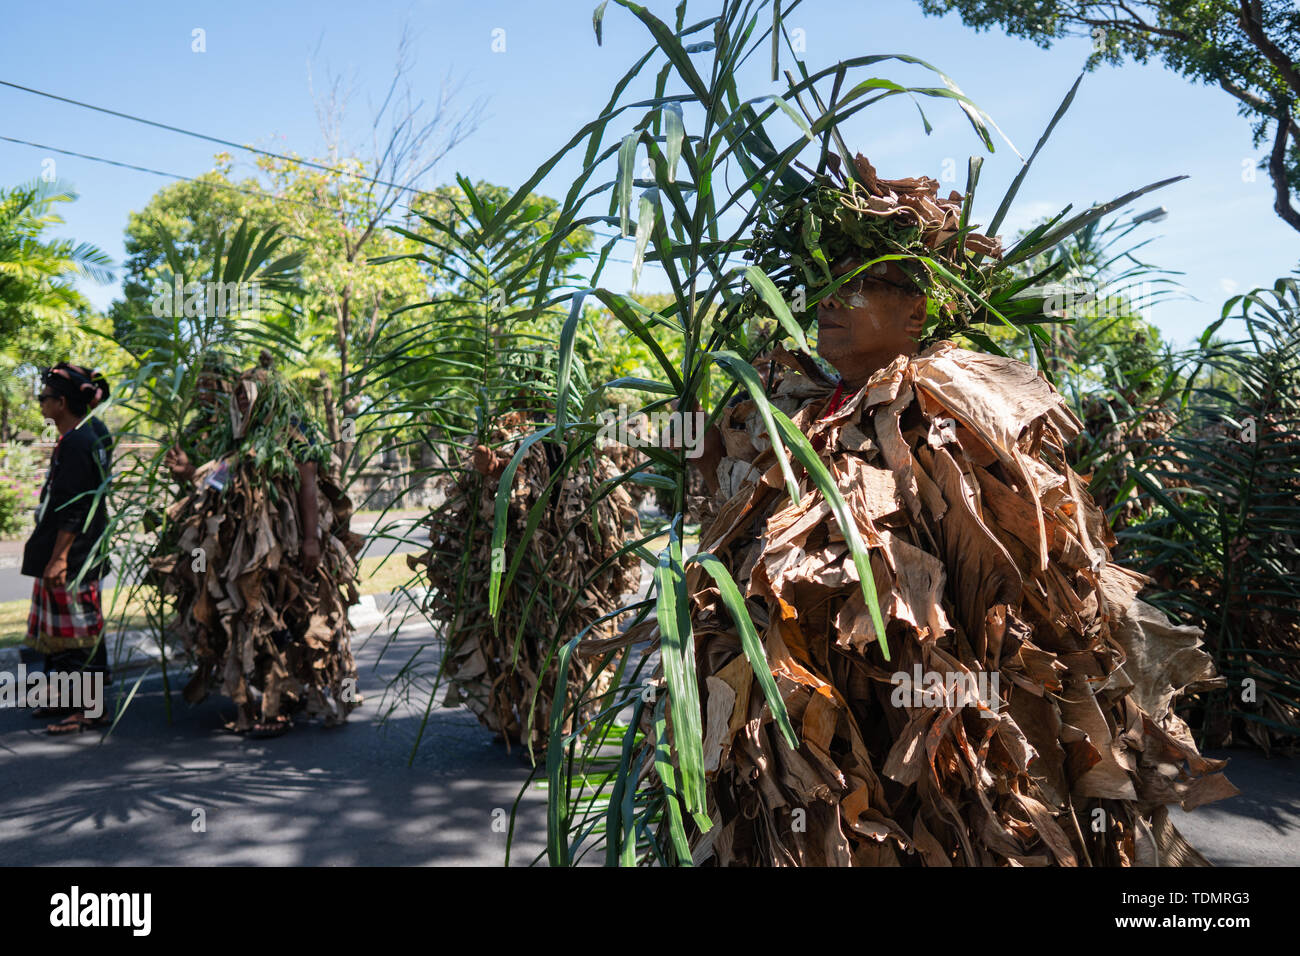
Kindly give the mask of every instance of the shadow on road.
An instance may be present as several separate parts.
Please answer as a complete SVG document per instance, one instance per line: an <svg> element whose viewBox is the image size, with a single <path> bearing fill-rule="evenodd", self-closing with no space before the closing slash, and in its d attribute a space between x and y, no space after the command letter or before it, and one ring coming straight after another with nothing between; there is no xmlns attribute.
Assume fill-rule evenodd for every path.
<svg viewBox="0 0 1300 956"><path fill-rule="evenodd" d="M233 716L233 705L215 696L191 709L173 695L174 724L166 724L161 680L147 677L115 732L101 744L97 733L73 739L48 737L27 710L0 710L0 778L6 782L0 813L0 864L266 865L499 865L504 862L509 815L530 768L519 750L509 753L462 708L434 708L413 768L406 765L423 713L410 706L380 724L377 706L387 667L375 675L361 662L366 703L341 728L302 725L280 739L251 740L224 733L222 723ZM520 806L512 862L528 862L545 847L545 800L532 787ZM427 635L401 639L416 647Z"/></svg>
<svg viewBox="0 0 1300 956"><path fill-rule="evenodd" d="M0 710L0 863L104 865L499 865L504 862L509 815L531 770L521 749L509 752L463 708L433 707L413 767L406 764L423 720L423 699L382 701L384 686L422 646L432 668L433 633L418 621L407 621L390 643L383 630L364 642L372 626L361 627L355 645L365 702L340 729L303 725L282 738L255 741L226 734L221 725L233 716L233 705L215 696L191 709L173 694L174 724L166 723L161 679L147 676L114 734L102 742L96 733L71 739L48 737L26 710ZM1225 866L1300 865L1300 766L1295 759L1268 759L1253 751L1233 750L1210 755L1231 758L1226 773L1243 794L1191 812L1172 810L1174 825L1212 862ZM521 800L511 863L530 863L545 847L545 797L532 785ZM389 720L380 721L381 706L393 708ZM128 674L117 689L135 682Z"/></svg>

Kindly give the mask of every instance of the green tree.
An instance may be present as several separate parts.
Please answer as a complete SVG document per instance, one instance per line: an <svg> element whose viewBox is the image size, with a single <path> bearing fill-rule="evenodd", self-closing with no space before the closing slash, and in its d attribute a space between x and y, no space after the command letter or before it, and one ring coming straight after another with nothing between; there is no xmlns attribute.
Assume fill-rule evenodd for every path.
<svg viewBox="0 0 1300 956"><path fill-rule="evenodd" d="M415 252L417 244L388 228L413 222L411 206L419 207L425 181L442 157L475 129L481 105L473 103L462 109L456 102L457 90L444 85L431 109L416 95L410 76L414 63L412 35L404 29L394 57L391 82L378 108L365 118L366 141L361 147L349 143L344 136L348 92L339 78L328 73L316 106L325 149L315 157L261 155L256 162L258 177L235 182L231 154L217 154L215 170L196 181L167 187L128 226L128 251L132 256L124 303L113 315L120 321L133 321L151 301L152 283L167 259L157 235L167 235L185 268L201 275L218 239L243 221L259 231L273 227L286 238L285 251L301 253L301 297L282 313L263 315L265 321L298 343L299 349L286 354L291 378L315 385L333 441L341 438L341 419L354 417L370 404L366 394L372 383L359 371L387 347L380 337L385 317L400 306L429 297L431 270L414 261L383 270L369 268L371 261Z"/></svg>
<svg viewBox="0 0 1300 956"><path fill-rule="evenodd" d="M356 373L381 346L379 336L385 316L402 305L425 298L429 287L429 270L416 261L404 261L382 269L370 268L371 261L415 251L412 242L386 227L410 220L398 218L395 210L398 199L419 200L375 183L384 171L378 166L354 157L336 160L331 164L337 171L326 171L296 160L262 159L258 164L270 181L269 194L258 203L258 214L278 223L286 233L296 238L304 257L301 273L305 295L304 308L311 321L308 331L308 341L326 337L332 342L332 371L327 404L333 405L332 395L340 398L347 417L354 417L363 407L367 381ZM331 438L338 439L338 416L330 415Z"/></svg>
<svg viewBox="0 0 1300 956"><path fill-rule="evenodd" d="M1028 277L1055 266L1058 281L1046 307L1062 321L1045 326L1050 342L1047 352L1047 369L1058 389L1086 426L1072 449L1072 463L1080 472L1092 475L1088 489L1118 528L1136 512L1139 504L1128 471L1149 452L1152 441L1163 435L1173 421L1171 403L1185 379L1181 363L1145 314L1152 305L1181 294L1173 273L1141 260L1138 253L1151 239L1130 244L1129 238L1142 224L1131 220L1113 219L1093 222L1052 250L1027 262L1022 270ZM1022 331L1011 339L1029 361L1029 338Z"/></svg>
<svg viewBox="0 0 1300 956"><path fill-rule="evenodd" d="M1201 739L1210 747L1252 741L1263 749L1292 746L1300 736L1300 497L1300 282L1284 277L1272 287L1229 299L1220 318L1203 334L1176 428L1170 433L1167 451L1133 470L1140 489L1157 507L1125 533L1127 545L1160 591L1153 599L1206 630L1205 641L1228 684L1206 696L1200 722ZM1228 318L1239 319L1246 333L1240 341L1214 341Z"/></svg>
<svg viewBox="0 0 1300 956"><path fill-rule="evenodd" d="M228 155L217 156L217 168L191 181L180 181L166 186L156 192L143 209L129 213L124 242L127 257L124 264L122 296L108 310L116 330L124 332L151 309L155 286L160 275L169 270L167 244L171 245L187 280L203 274L215 251L217 237L233 232L241 222L252 218L262 229L271 223L259 221L259 209L253 200L262 193L262 186L252 177L236 182L229 178L230 163Z"/></svg>
<svg viewBox="0 0 1300 956"><path fill-rule="evenodd" d="M66 359L96 365L105 349L101 341L78 331L82 323L95 321L86 297L74 286L78 277L104 283L112 277L112 259L90 243L52 237L49 233L64 223L57 206L75 201L77 193L58 183L35 182L0 191L0 440L9 440L19 429L39 430L40 420L33 398L38 367Z"/></svg>
<svg viewBox="0 0 1300 956"><path fill-rule="evenodd" d="M65 222L56 210L56 204L75 201L78 194L57 184L33 183L9 189L0 188L0 344L18 329L35 324L61 323L72 312L86 306L86 300L75 288L75 279L83 276L103 283L112 278L112 260L92 244L52 238L47 233Z"/></svg>
<svg viewBox="0 0 1300 956"><path fill-rule="evenodd" d="M967 25L983 31L1000 24L1010 35L1028 38L1043 48L1064 37L1091 37L1094 48L1089 68L1104 62L1118 65L1126 56L1144 64L1154 58L1190 80L1218 85L1238 102L1240 113L1252 121L1255 147L1271 136L1272 149L1265 165L1274 185L1276 214L1300 232L1300 211L1293 202L1300 186L1300 6L1291 0L1030 0L920 0L923 11L934 16L956 11Z"/></svg>

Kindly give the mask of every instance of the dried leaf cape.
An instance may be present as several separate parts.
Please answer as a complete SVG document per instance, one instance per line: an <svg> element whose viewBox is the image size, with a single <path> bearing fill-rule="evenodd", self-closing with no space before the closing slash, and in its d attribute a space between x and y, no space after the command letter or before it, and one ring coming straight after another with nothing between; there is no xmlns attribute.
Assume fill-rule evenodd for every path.
<svg viewBox="0 0 1300 956"><path fill-rule="evenodd" d="M232 400L230 427L211 417L187 430L182 442L214 456L197 468L191 485L167 511L168 527L151 562L152 573L165 594L175 595L176 626L195 665L183 695L193 704L215 689L238 704L237 730L296 714L323 717L327 724L341 722L358 701L347 608L358 601L357 560L363 541L348 529L353 505L341 489L328 446L304 440L312 426L295 394L268 368L245 373L235 385L250 397L248 420L242 420ZM298 459L315 461L321 558L317 571L309 578L302 568Z"/></svg>
<svg viewBox="0 0 1300 956"><path fill-rule="evenodd" d="M1210 683L1214 668L1193 627L1178 627L1136 596L1145 580L1109 560L1113 538L1081 480L1064 462L1065 447L1080 427L1053 388L1033 370L1015 360L971 352L944 341L914 358L902 356L826 415L833 385L805 372L787 352L773 398L820 451L868 547L892 657L884 660L843 538L822 495L804 477L798 504L790 501L752 401L730 407L722 427L727 454L720 466L721 493L706 506L699 547L723 559L747 597L801 746L792 752L777 731L712 581L693 569L689 578L702 683L710 814L717 824L696 843L695 852L737 865L1146 865L1203 862L1168 821L1166 803L1189 809L1236 792L1219 771L1224 762L1204 759L1172 706L1178 693Z"/></svg>
<svg viewBox="0 0 1300 956"><path fill-rule="evenodd" d="M530 512L545 492L553 467L541 442L529 447L512 478L504 551L497 559L504 573L516 559L520 566L512 585L503 591L497 620L489 614L489 583L493 562L492 539L495 501L504 465L484 477L467 462L442 480L444 499L427 518L431 546L424 554L407 556L411 569L420 571L430 586L427 613L444 627L445 645L441 676L448 678L445 705L463 703L490 729L510 743L527 741L531 748L545 748L552 702L557 690L559 649L564 642L585 631L584 645L614 636L617 619L599 620L622 606L621 596L639 588L640 562L634 555L617 553L639 530L639 518L625 487L615 486L590 510L603 482L618 478L621 470L607 454L580 463L553 488L537 527L519 555ZM567 692L568 705L585 720L612 681L613 657L598 653L571 658ZM527 423L522 412L511 412L491 431L489 442L507 462L518 449L520 431ZM572 729L572 711L564 727Z"/></svg>
<svg viewBox="0 0 1300 956"><path fill-rule="evenodd" d="M819 451L867 547L891 656L885 661L846 542L824 497L804 473L793 503L753 400L730 405L719 422L726 453L718 467L719 493L699 504L700 548L723 561L745 596L800 745L792 750L779 731L712 579L698 566L687 571L702 705L709 830L693 835L692 857L724 865L968 866L1205 865L1168 819L1167 804L1190 809L1235 793L1216 760L1203 758L1173 706L1178 694L1217 683L1196 628L1176 625L1137 596L1146 580L1111 561L1112 532L1065 455L1081 425L1046 378L1019 361L939 342L915 356L901 355L857 390L839 391L812 361L779 348L764 360L772 399ZM935 252L945 230L954 235L960 196L938 203L933 179L881 181L861 158L867 175L869 215L909 224L907 243ZM966 235L965 247L997 255L996 240Z"/></svg>

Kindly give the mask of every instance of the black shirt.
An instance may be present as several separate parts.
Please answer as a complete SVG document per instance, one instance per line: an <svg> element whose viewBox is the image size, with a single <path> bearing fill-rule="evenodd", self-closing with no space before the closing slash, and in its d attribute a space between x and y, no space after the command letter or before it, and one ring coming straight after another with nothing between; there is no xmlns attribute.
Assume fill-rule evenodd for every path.
<svg viewBox="0 0 1300 956"><path fill-rule="evenodd" d="M52 555L58 531L71 530L76 536L67 556L67 577L70 582L93 555L99 559L99 565L89 568L84 581L99 579L108 571L107 557L94 554L107 524L107 507L100 492L111 472L111 436L99 418L88 417L60 438L52 454L50 468L41 493L36 526L25 547L21 574L41 578Z"/></svg>

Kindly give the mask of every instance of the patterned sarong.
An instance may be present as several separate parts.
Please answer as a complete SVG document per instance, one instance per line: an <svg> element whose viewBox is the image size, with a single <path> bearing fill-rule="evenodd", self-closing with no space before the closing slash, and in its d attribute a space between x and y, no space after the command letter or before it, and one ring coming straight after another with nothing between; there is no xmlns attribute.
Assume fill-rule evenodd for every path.
<svg viewBox="0 0 1300 956"><path fill-rule="evenodd" d="M86 581L75 591L64 588L48 588L41 578L34 580L26 643L40 653L50 655L81 648L91 648L100 640L104 627L99 580Z"/></svg>

